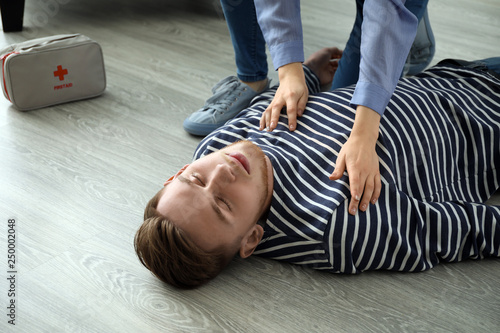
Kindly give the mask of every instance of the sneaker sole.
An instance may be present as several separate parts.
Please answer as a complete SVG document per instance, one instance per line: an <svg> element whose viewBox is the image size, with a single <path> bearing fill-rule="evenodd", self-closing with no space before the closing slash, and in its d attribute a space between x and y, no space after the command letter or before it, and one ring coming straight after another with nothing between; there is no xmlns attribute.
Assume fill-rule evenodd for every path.
<svg viewBox="0 0 500 333"><path fill-rule="evenodd" d="M187 118L183 123L183 127L185 131L193 135L200 136L205 136L209 134L224 124L216 125L218 124L201 124L190 122Z"/></svg>

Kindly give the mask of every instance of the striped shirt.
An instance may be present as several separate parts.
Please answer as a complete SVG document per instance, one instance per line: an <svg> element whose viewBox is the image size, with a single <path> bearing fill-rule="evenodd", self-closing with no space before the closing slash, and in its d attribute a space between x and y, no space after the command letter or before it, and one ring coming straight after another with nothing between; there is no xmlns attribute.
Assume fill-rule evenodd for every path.
<svg viewBox="0 0 500 333"><path fill-rule="evenodd" d="M349 135L354 121L355 110L349 106L354 87L319 93L319 81L305 66L306 78L311 94L304 115L299 118L296 131L289 132L287 116L282 112L278 126L273 132L259 131L260 116L273 99L276 87L255 98L252 105L222 127L205 138L195 152L195 159L239 140L250 140L259 145L271 160L274 171L274 190L263 239L254 253L266 257L337 273L359 273L366 270L382 269L401 271L421 271L431 268L440 262L454 262L469 258L500 256L500 208L482 204L499 188L500 171L496 167L500 162L500 80L487 72L443 62L416 77L401 79L381 121L376 149L379 157L382 189L378 202L354 216L348 214L350 192L347 174L337 181L328 180L339 152Z"/></svg>

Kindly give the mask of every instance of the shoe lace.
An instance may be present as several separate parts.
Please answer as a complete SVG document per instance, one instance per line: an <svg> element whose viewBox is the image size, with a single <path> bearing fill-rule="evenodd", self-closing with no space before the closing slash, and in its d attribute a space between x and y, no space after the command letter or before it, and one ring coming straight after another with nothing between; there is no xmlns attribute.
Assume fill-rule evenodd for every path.
<svg viewBox="0 0 500 333"><path fill-rule="evenodd" d="M214 111L227 110L238 98L244 90L249 89L240 83L235 77L230 80L224 82L220 82L212 89L214 94L210 98L206 100L205 105L200 111L206 112L207 111ZM236 95L237 90L241 91Z"/></svg>

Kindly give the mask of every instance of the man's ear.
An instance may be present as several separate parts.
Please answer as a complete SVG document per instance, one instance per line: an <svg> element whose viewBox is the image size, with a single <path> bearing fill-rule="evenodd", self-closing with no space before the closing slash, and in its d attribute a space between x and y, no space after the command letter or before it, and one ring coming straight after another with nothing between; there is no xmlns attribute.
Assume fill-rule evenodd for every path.
<svg viewBox="0 0 500 333"><path fill-rule="evenodd" d="M164 184L164 186L168 185L171 182L185 170L189 165L190 164L187 164L181 168L176 174L168 179Z"/></svg>
<svg viewBox="0 0 500 333"><path fill-rule="evenodd" d="M243 238L241 242L239 253L241 258L247 258L252 254L262 238L264 233L262 226L255 224Z"/></svg>

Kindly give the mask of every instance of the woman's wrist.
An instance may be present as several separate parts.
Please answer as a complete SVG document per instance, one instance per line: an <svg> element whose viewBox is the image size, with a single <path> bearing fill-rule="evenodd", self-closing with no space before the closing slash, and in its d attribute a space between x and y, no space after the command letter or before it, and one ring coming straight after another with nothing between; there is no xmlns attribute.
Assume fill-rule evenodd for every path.
<svg viewBox="0 0 500 333"><path fill-rule="evenodd" d="M379 132L379 128L381 116L377 112L372 109L362 105L358 105L356 109L356 114L354 124L351 132L351 136L361 136L371 140L375 143L378 138Z"/></svg>
<svg viewBox="0 0 500 333"><path fill-rule="evenodd" d="M278 67L278 72L279 80L281 81L291 76L300 77L304 78L304 74L301 62L293 62L295 63L290 63L279 68Z"/></svg>

